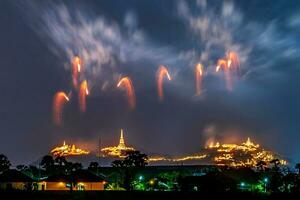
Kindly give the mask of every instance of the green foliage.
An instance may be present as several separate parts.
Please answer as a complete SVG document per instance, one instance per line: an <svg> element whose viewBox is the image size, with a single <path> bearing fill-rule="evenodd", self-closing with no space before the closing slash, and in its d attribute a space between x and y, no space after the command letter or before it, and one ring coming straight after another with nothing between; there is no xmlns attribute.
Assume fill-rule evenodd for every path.
<svg viewBox="0 0 300 200"><path fill-rule="evenodd" d="M105 189L108 190L112 190L123 191L126 189L122 187L121 188L119 184L115 183L111 183L107 185Z"/></svg>
<svg viewBox="0 0 300 200"><path fill-rule="evenodd" d="M135 180L132 182L132 186L134 190L145 191L146 190L146 186L145 182L139 181L140 180Z"/></svg>
<svg viewBox="0 0 300 200"><path fill-rule="evenodd" d="M134 187L133 183L136 171L136 170L144 167L148 164L147 159L148 161L148 158L146 154L143 154L138 151L131 151L133 152L128 152L128 153L124 160L116 160L112 162L112 167L117 168L122 178L120 179L122 180L121 185L123 187L127 190L132 190L135 188Z"/></svg>
<svg viewBox="0 0 300 200"><path fill-rule="evenodd" d="M164 185L164 190L177 190L178 180L179 177L182 176L182 173L175 171L171 172L167 172L159 174L157 178L158 178L159 182L163 187Z"/></svg>
<svg viewBox="0 0 300 200"><path fill-rule="evenodd" d="M1 154L0 155L0 173L4 171L9 169L11 165L10 161L8 159L5 155Z"/></svg>

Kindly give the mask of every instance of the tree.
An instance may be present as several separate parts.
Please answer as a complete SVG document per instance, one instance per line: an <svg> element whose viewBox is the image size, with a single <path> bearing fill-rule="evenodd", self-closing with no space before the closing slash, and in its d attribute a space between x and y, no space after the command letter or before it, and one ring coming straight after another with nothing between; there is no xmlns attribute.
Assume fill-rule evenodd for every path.
<svg viewBox="0 0 300 200"><path fill-rule="evenodd" d="M71 163L72 167L72 171L74 171L81 170L83 167L81 163L75 162L76 163Z"/></svg>
<svg viewBox="0 0 300 200"><path fill-rule="evenodd" d="M29 168L25 165L21 165L23 164L19 165L16 166L17 170L22 171L24 171L28 169Z"/></svg>
<svg viewBox="0 0 300 200"><path fill-rule="evenodd" d="M93 172L98 174L98 170L100 166L98 162L90 162L88 169L89 170Z"/></svg>
<svg viewBox="0 0 300 200"><path fill-rule="evenodd" d="M164 172L159 174L158 177L159 182L160 182L164 183L168 190L173 189L171 190L176 190L177 188L178 176L179 178L182 172L178 171L173 171L171 172Z"/></svg>
<svg viewBox="0 0 300 200"><path fill-rule="evenodd" d="M121 160L116 160L112 162L112 167L118 168L122 168L125 167L124 162Z"/></svg>
<svg viewBox="0 0 300 200"><path fill-rule="evenodd" d="M295 167L295 169L297 169L298 170L298 174L300 174L300 163L297 163Z"/></svg>
<svg viewBox="0 0 300 200"><path fill-rule="evenodd" d="M136 168L145 167L147 164L148 166L148 161L147 163L148 158L146 154L143 154L138 151L132 151L128 153L123 162L126 167L138 167Z"/></svg>
<svg viewBox="0 0 300 200"><path fill-rule="evenodd" d="M136 173L137 169L145 167L148 163L148 161L147 163L148 158L146 154L143 154L138 151L131 151L127 153L127 155L124 160L116 160L112 162L112 167L118 168L120 173L122 177L122 187L123 187L127 190L132 190L132 183Z"/></svg>
<svg viewBox="0 0 300 200"><path fill-rule="evenodd" d="M50 155L45 155L42 159L40 164L43 169L46 169L44 170L48 173L52 173L54 170L54 166L55 168L54 164L55 164L53 157Z"/></svg>
<svg viewBox="0 0 300 200"><path fill-rule="evenodd" d="M88 168L91 169L97 169L99 167L99 163L97 162L91 162Z"/></svg>
<svg viewBox="0 0 300 200"><path fill-rule="evenodd" d="M256 165L257 169L261 172L265 171L265 169L267 165L267 163L266 162L261 160L262 161L259 161Z"/></svg>
<svg viewBox="0 0 300 200"><path fill-rule="evenodd" d="M285 176L283 176L282 180L283 184L283 188L284 192L291 192L295 190L296 180L298 179L296 179L297 177L295 176L298 176L290 171L288 171Z"/></svg>
<svg viewBox="0 0 300 200"><path fill-rule="evenodd" d="M25 170L28 172L25 172L26 174L33 178L40 178L40 171L36 166L30 165L29 164L28 170Z"/></svg>
<svg viewBox="0 0 300 200"><path fill-rule="evenodd" d="M282 178L283 178L283 174L281 173L280 166L279 168L280 163L279 159L275 159L269 162L272 164L273 164L273 166L271 170L270 186L271 191L275 192L279 192L279 188L281 187L283 183Z"/></svg>
<svg viewBox="0 0 300 200"><path fill-rule="evenodd" d="M5 155L1 154L0 155L0 173L4 171L9 169L11 165L10 161L8 159Z"/></svg>
<svg viewBox="0 0 300 200"><path fill-rule="evenodd" d="M54 159L55 165L62 167L66 165L67 163L67 161L65 157L61 156L57 157Z"/></svg>

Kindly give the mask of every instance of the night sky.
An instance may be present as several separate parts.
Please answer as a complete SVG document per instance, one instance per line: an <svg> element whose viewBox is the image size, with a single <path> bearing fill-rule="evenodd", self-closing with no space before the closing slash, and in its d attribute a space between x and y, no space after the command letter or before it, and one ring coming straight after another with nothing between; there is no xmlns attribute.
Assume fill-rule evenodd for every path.
<svg viewBox="0 0 300 200"><path fill-rule="evenodd" d="M8 156L14 164L29 164L48 153L51 148L65 141L95 151L100 137L103 146L117 144L120 128L124 128L126 142L144 152L177 155L197 152L209 139L222 142L241 142L250 137L267 149L274 150L294 162L300 161L300 106L300 66L300 1L275 0L228 1L214 0L185 1L157 0L120 0L52 1L21 1L0 0L0 7L0 132L1 136L0 152ZM71 60L74 55L81 55L85 69L81 79L88 79L91 94L87 99L87 112L83 114L79 112L76 90L72 89L71 68ZM224 57L229 50L237 52L241 63L240 77L236 80L232 91L225 90L224 75L214 73L217 60ZM64 122L62 127L55 126L52 121L52 106L53 96L58 91L71 92L71 101L65 107L63 116ZM117 82L121 76L129 76L134 84L137 104L136 109L132 111L128 109L124 92L116 87ZM157 100L156 71L160 64L167 66L173 80L164 82L165 100L162 104ZM199 97L195 96L194 65L199 62L205 66L205 76L203 82L203 94Z"/></svg>

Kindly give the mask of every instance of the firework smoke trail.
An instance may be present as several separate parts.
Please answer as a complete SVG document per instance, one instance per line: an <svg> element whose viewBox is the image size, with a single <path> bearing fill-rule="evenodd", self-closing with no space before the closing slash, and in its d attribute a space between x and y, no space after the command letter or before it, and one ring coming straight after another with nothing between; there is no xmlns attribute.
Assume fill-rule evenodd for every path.
<svg viewBox="0 0 300 200"><path fill-rule="evenodd" d="M231 74L229 70L227 70L229 69L225 70L224 74L225 73L226 88L228 91L232 91L233 87L233 82Z"/></svg>
<svg viewBox="0 0 300 200"><path fill-rule="evenodd" d="M158 70L157 73L157 85L159 101L163 101L164 100L163 85L163 81L166 76L170 82L171 78L166 67L162 65L161 65Z"/></svg>
<svg viewBox="0 0 300 200"><path fill-rule="evenodd" d="M201 93L202 89L202 81L203 71L203 67L201 63L198 63L195 68L195 72L196 88L196 94L198 97Z"/></svg>
<svg viewBox="0 0 300 200"><path fill-rule="evenodd" d="M81 84L79 90L79 108L82 113L86 111L86 96L89 95L88 85L86 80L84 80Z"/></svg>
<svg viewBox="0 0 300 200"><path fill-rule="evenodd" d="M132 83L129 77L124 77L118 82L117 87L119 87L117 88L122 87L126 89L126 93L129 107L132 111L134 109L136 105L136 101L134 88Z"/></svg>
<svg viewBox="0 0 300 200"><path fill-rule="evenodd" d="M69 97L63 92L57 92L54 97L53 104L53 120L54 124L58 125L58 126L62 124L62 117L63 107L65 103L69 101Z"/></svg>
<svg viewBox="0 0 300 200"><path fill-rule="evenodd" d="M72 71L72 79L74 88L77 88L78 84L79 73L82 71L82 63L81 59L77 56L75 56L72 61L72 66L73 64Z"/></svg>

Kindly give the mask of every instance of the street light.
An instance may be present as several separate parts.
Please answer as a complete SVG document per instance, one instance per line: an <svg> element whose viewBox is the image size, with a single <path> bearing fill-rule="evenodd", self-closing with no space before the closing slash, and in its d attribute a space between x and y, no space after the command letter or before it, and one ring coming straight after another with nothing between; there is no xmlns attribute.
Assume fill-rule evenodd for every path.
<svg viewBox="0 0 300 200"><path fill-rule="evenodd" d="M154 185L154 180L153 179L149 181L150 185Z"/></svg>
<svg viewBox="0 0 300 200"><path fill-rule="evenodd" d="M138 179L140 180L138 181L142 181L144 178L141 174Z"/></svg>
<svg viewBox="0 0 300 200"><path fill-rule="evenodd" d="M269 180L266 176L263 180L264 184L265 192L267 192L267 184Z"/></svg>

